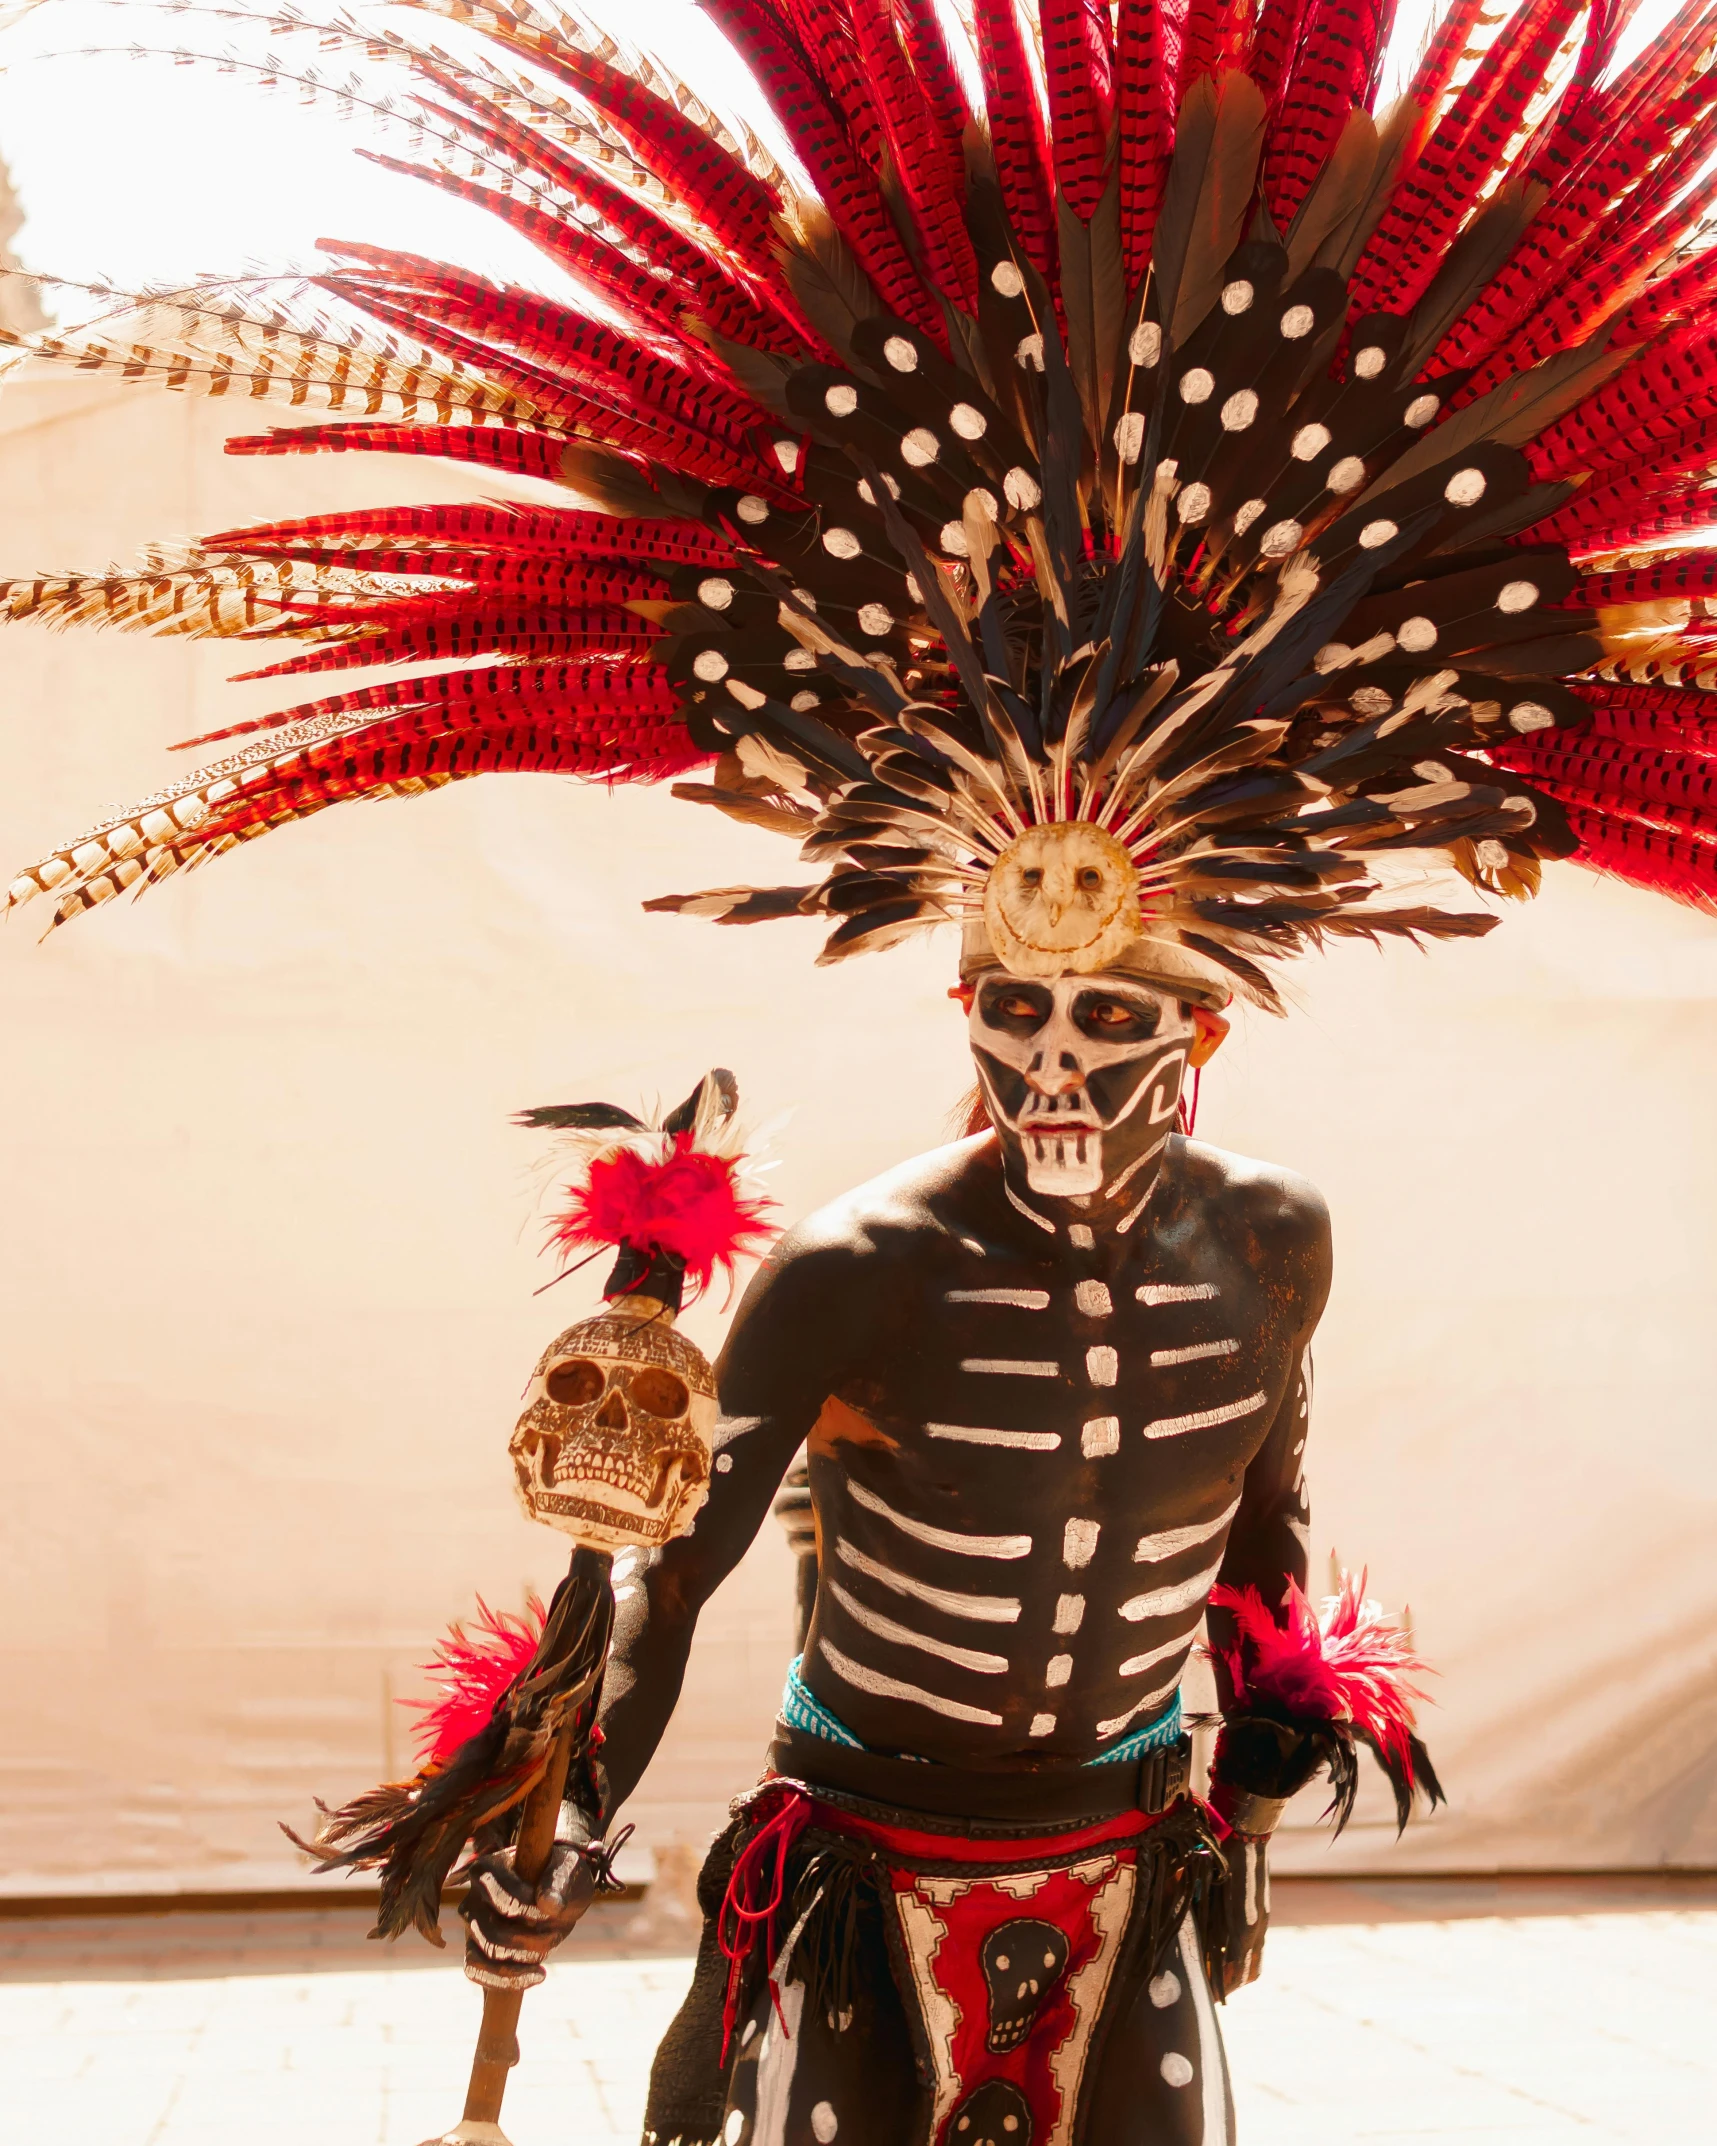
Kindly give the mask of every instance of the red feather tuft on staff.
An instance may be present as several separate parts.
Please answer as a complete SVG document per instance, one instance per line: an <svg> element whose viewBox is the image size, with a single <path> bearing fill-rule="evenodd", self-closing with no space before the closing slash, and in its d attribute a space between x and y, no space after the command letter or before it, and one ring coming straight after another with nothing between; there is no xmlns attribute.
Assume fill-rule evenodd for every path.
<svg viewBox="0 0 1717 2146"><path fill-rule="evenodd" d="M570 1187L567 1207L554 1219L551 1241L567 1254L586 1246L625 1245L652 1249L680 1261L698 1290L707 1289L718 1267L731 1278L738 1258L759 1247L774 1231L764 1218L775 1203L740 1194L735 1161L697 1146L694 1133L672 1135L661 1158L654 1161L630 1146L593 1160L582 1183Z"/></svg>
<svg viewBox="0 0 1717 2146"><path fill-rule="evenodd" d="M399 1701L421 1715L416 1730L419 1766L424 1772L443 1766L464 1743L488 1726L500 1697L531 1662L540 1643L546 1619L545 1605L532 1591L523 1615L492 1611L480 1596L473 1630L456 1621L437 1643L432 1659L420 1666L439 1688L440 1696L436 1701Z"/></svg>

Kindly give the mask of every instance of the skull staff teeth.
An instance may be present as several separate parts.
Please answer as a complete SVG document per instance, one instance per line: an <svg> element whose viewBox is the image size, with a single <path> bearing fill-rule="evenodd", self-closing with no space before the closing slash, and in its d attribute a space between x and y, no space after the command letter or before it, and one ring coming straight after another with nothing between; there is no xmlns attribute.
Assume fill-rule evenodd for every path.
<svg viewBox="0 0 1717 2146"><path fill-rule="evenodd" d="M707 1495L716 1400L712 1370L700 1352L664 1320L661 1301L641 1294L565 1331L541 1357L510 1446L521 1501L531 1516L578 1533L581 1540L607 1549L664 1542L687 1526Z"/></svg>

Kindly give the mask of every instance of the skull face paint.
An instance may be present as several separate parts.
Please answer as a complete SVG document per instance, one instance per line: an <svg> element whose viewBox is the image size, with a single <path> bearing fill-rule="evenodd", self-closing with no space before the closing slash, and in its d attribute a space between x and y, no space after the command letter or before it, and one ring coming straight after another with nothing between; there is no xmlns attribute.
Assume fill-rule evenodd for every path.
<svg viewBox="0 0 1717 2146"><path fill-rule="evenodd" d="M521 1500L531 1517L560 1527L591 1547L610 1549L660 1543L684 1531L707 1496L716 1401L712 1372L701 1352L667 1322L658 1303L620 1300L559 1336L540 1359L509 1447Z"/></svg>
<svg viewBox="0 0 1717 2146"><path fill-rule="evenodd" d="M1041 981L991 972L978 980L969 1017L970 1041L985 1099L1002 1146L1005 1168L1039 1196L1084 1199L1130 1189L1139 1170L1160 1152L1175 1124L1176 1108L1196 1031L1191 1013L1180 1001L1114 972Z"/></svg>

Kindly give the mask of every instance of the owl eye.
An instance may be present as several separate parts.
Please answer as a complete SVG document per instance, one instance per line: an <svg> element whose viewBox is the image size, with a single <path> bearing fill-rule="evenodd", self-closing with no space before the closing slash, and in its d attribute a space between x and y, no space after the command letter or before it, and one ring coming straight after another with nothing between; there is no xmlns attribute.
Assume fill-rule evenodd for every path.
<svg viewBox="0 0 1717 2146"><path fill-rule="evenodd" d="M675 1419L686 1413L690 1397L686 1383L673 1373L658 1367L645 1367L632 1376L628 1389L629 1397L645 1413L664 1419Z"/></svg>
<svg viewBox="0 0 1717 2146"><path fill-rule="evenodd" d="M588 1360L576 1359L557 1365L549 1374L546 1381L546 1390L550 1400L569 1405L586 1405L600 1397L606 1385L604 1373L598 1365Z"/></svg>
<svg viewBox="0 0 1717 2146"><path fill-rule="evenodd" d="M1043 876L1042 869L1038 867L1027 867L1022 870L1021 877L1022 883L1025 887L1035 889L1041 886Z"/></svg>
<svg viewBox="0 0 1717 2146"><path fill-rule="evenodd" d="M1095 891L1102 885L1102 876L1097 868L1088 866L1078 872L1078 886L1085 891Z"/></svg>

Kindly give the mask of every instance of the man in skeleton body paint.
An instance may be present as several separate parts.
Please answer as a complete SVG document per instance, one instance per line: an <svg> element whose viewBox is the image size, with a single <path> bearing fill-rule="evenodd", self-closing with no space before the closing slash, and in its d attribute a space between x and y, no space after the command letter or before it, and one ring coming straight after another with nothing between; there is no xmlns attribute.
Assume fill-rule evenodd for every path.
<svg viewBox="0 0 1717 2146"><path fill-rule="evenodd" d="M1209 1845L1179 1840L1169 1876L1152 1866L1156 1814L1186 1803L1178 1687L1213 1582L1255 1586L1270 1604L1306 1577L1306 1349L1328 1291L1325 1209L1311 1186L1174 1132L1181 1083L1223 1040L1220 992L1162 957L1047 978L1014 975L968 930L961 993L991 1130L909 1163L813 1216L779 1245L746 1296L718 1370L722 1408L711 1497L690 1535L642 1559L621 1609L603 1720L612 1812L638 1781L674 1709L699 1609L744 1553L804 1442L822 1562L810 1634L788 1690L771 1770L816 1792L805 1844L858 1846L890 1873L869 1916L855 1909L857 1970L833 2002L792 1957L815 1940L815 1885L790 1896L771 1930L773 1972L748 1978L723 2060L716 2012L728 1968L709 1931L693 1994L658 2060L647 2139L871 2142L1213 2146L1232 2137L1231 2106L1197 1918L1185 1908ZM499 1858L467 1909L474 1949L529 1976L572 1921L554 1872L530 1907ZM1223 1979L1231 1989L1256 1974L1268 1907L1260 1819L1227 1837ZM769 1787L713 1853L705 1891L724 1886L747 1831L786 1807ZM1173 1919L1146 1933L1153 1885ZM1001 1885L959 1876L974 1854Z"/></svg>

